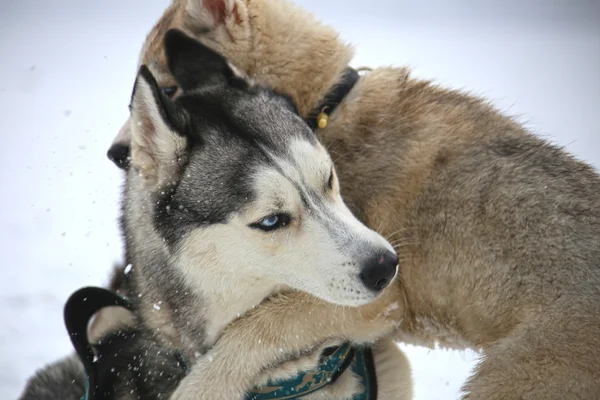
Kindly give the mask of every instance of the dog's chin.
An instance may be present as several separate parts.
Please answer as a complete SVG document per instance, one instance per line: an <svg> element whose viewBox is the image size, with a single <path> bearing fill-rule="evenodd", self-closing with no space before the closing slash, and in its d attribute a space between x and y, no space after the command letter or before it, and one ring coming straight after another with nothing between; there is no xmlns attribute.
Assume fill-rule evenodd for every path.
<svg viewBox="0 0 600 400"><path fill-rule="evenodd" d="M330 303L342 306L359 307L367 304L373 301L377 298L379 293L374 292L369 290L364 287L339 287L334 290L328 290L324 292L312 294Z"/></svg>
<svg viewBox="0 0 600 400"><path fill-rule="evenodd" d="M341 306L347 306L356 307L365 305L375 300L380 293L369 289L359 280L356 274L332 274L322 281L323 285L304 286L301 290L330 303Z"/></svg>
<svg viewBox="0 0 600 400"><path fill-rule="evenodd" d="M359 307L367 304L371 302L376 299L377 295L374 294L368 298L333 298L328 301L336 305L354 307Z"/></svg>

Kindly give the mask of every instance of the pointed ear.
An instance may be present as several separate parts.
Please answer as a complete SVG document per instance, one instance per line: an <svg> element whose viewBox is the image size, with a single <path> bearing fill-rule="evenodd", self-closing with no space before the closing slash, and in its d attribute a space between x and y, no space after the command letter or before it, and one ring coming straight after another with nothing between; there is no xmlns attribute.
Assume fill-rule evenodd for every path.
<svg viewBox="0 0 600 400"><path fill-rule="evenodd" d="M224 57L195 39L176 29L171 29L165 35L165 49L168 66L178 84L184 91L193 89L210 84L227 84L234 76L234 72Z"/></svg>
<svg viewBox="0 0 600 400"><path fill-rule="evenodd" d="M188 20L196 28L213 28L218 25L224 23L226 18L231 15L237 13L237 10L235 4L235 0L182 0L186 3L185 8L185 12ZM239 20L239 15L235 17Z"/></svg>
<svg viewBox="0 0 600 400"><path fill-rule="evenodd" d="M143 65L140 69L135 84L130 107L131 111L131 164L139 173L145 185L151 190L178 183L180 170L185 162L187 145L188 141L184 135L187 117L184 111L180 109L161 93L156 81L147 67Z"/></svg>

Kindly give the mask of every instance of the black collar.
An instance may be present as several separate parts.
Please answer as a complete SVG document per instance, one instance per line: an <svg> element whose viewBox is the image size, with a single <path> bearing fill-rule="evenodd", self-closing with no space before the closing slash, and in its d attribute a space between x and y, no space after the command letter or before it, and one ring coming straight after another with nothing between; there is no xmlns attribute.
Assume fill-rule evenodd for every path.
<svg viewBox="0 0 600 400"><path fill-rule="evenodd" d="M348 66L344 71L340 80L332 87L318 107L317 107L309 114L305 120L312 130L316 130L318 126L318 119L322 112L328 117L343 100L352 89L360 77L359 73L354 69Z"/></svg>

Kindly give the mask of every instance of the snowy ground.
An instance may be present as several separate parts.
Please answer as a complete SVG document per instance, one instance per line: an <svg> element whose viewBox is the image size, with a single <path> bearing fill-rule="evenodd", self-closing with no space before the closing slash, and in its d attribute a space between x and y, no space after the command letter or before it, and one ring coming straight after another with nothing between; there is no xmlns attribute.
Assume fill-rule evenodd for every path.
<svg viewBox="0 0 600 400"><path fill-rule="evenodd" d="M103 155L127 113L127 105L136 68L137 55L145 34L167 5L168 0L106 0L93 2L76 0L5 0L0 3L0 105L2 140L0 163L0 239L3 255L0 277L0 398L16 399L26 379L36 368L71 351L62 323L62 306L68 295L82 285L105 283L112 262L120 259L121 250L116 221L121 174ZM587 0L474 1L402 1L303 0L299 2L342 31L343 36L357 45L356 66L411 65L418 76L434 78L445 84L468 89L494 99L500 108L520 117L537 132L564 145L580 157L600 167L600 3ZM456 399L461 385L473 365L474 354L408 348L414 368L417 399Z"/></svg>

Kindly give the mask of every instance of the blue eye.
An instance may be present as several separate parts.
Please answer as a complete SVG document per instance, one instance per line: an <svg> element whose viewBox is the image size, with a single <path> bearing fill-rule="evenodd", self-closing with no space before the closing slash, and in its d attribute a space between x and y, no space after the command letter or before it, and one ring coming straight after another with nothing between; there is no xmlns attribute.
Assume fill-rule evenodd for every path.
<svg viewBox="0 0 600 400"><path fill-rule="evenodd" d="M175 94L177 90L177 86L173 86L169 87L166 87L161 89L162 93L167 96L170 97L171 97Z"/></svg>
<svg viewBox="0 0 600 400"><path fill-rule="evenodd" d="M268 228L270 228L274 226L278 223L279 219L279 216L277 215L273 215L264 219L260 222L261 226Z"/></svg>
<svg viewBox="0 0 600 400"><path fill-rule="evenodd" d="M259 229L268 232L288 225L291 220L291 216L287 214L283 213L273 214L266 217L262 219L257 222L250 225L251 228Z"/></svg>

